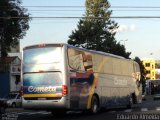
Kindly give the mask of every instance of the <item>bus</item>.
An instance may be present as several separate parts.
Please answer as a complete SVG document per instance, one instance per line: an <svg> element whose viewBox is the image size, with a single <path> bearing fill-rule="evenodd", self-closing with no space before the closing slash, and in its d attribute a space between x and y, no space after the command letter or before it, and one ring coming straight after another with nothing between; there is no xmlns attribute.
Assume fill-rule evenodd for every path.
<svg viewBox="0 0 160 120"><path fill-rule="evenodd" d="M34 45L23 48L22 73L22 102L23 108L28 109L34 109L51 111L54 114L60 114L64 113L69 110L75 110L88 111L91 113L95 114L102 108L112 108L116 107L125 106L129 108L134 104L141 103L142 99L141 90L142 92L140 81L140 69L138 63L130 59L126 59L122 57L111 54L98 51L88 50L83 48L79 48L66 44L41 44L39 45Z"/></svg>

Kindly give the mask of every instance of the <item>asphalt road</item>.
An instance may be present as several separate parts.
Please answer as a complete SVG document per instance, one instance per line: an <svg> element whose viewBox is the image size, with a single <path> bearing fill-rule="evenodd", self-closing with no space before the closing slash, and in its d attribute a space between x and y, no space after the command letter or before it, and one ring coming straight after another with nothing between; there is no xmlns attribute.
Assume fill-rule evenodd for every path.
<svg viewBox="0 0 160 120"><path fill-rule="evenodd" d="M160 100L153 101L151 96L145 102L144 100L142 104L134 105L132 109L123 108L119 108L106 110L95 115L88 115L81 112L70 112L67 114L63 116L55 116L50 113L52 112L40 111L28 111L21 109L7 109L5 115L4 113L1 117L2 120L160 120Z"/></svg>

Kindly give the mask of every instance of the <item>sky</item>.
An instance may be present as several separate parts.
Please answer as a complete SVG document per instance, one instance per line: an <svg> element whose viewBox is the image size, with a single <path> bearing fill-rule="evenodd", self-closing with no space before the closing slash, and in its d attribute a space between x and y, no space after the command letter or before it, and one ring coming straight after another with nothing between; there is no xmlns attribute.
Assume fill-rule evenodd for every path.
<svg viewBox="0 0 160 120"><path fill-rule="evenodd" d="M115 37L117 41L125 45L127 51L132 53L130 57L133 58L137 56L141 59L149 58L153 58L160 61L160 46L159 42L160 36L160 18L153 19L153 18L149 19L145 18L137 19L111 19L118 23L119 27L117 33ZM52 19L48 18L44 19L33 19L29 22L30 28L27 32L26 36L21 40L20 45L21 51L26 46L35 44L48 43L67 43L68 37L77 27L76 27L78 23L79 19ZM33 17L82 17L85 13L85 0L22 0L22 6L28 9L28 13ZM113 11L111 16L160 16L160 0L108 0L111 6L109 9ZM134 6L143 8L130 8ZM129 8L119 8L123 6L127 7ZM71 7L63 7L65 6L73 6ZM51 7L45 7L47 6L53 6ZM54 6L60 6L58 7L52 7ZM44 7L37 7L42 6Z"/></svg>

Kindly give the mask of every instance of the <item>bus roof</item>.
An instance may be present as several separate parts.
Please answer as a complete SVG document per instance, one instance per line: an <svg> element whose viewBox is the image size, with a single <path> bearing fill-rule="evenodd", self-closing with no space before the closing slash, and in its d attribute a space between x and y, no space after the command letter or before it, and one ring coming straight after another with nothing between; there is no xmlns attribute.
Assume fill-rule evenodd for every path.
<svg viewBox="0 0 160 120"><path fill-rule="evenodd" d="M126 59L126 58L116 55L104 52L100 51L90 50L83 48L76 47L65 43L53 43L55 44L51 43L46 43L48 44L37 44L29 46L24 47L23 50L28 49L39 47L52 46L60 46L58 47L67 46L71 48L74 48L80 50L84 50L84 51L98 54L112 57L122 59Z"/></svg>
<svg viewBox="0 0 160 120"><path fill-rule="evenodd" d="M87 52L95 53L98 54L108 56L117 58L122 59L126 59L126 58L116 55L104 52L100 51L93 50L89 50L84 48L80 48L70 45L66 44L68 47L77 49L86 51Z"/></svg>

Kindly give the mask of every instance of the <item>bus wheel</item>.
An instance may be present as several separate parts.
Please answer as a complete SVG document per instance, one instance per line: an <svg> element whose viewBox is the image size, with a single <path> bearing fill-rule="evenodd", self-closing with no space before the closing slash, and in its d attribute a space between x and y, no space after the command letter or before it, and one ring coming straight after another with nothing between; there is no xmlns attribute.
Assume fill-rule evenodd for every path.
<svg viewBox="0 0 160 120"><path fill-rule="evenodd" d="M133 95L130 95L129 100L129 105L128 103L127 108L132 108L133 104Z"/></svg>
<svg viewBox="0 0 160 120"><path fill-rule="evenodd" d="M93 96L91 102L91 106L90 110L91 114L95 114L98 113L99 107L99 102L96 96Z"/></svg>

